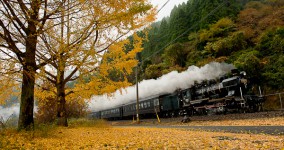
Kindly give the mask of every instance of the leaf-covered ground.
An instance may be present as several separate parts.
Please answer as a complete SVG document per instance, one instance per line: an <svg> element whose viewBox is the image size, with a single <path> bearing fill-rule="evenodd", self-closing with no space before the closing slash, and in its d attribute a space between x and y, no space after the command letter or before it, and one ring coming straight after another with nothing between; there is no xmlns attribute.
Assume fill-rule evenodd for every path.
<svg viewBox="0 0 284 150"><path fill-rule="evenodd" d="M167 128L147 128L110 126L109 124L117 125L122 124L132 124L132 120L124 121L107 122L98 120L75 119L77 120L69 120L70 126L67 128L62 128L45 125L36 126L35 131L23 132L18 132L14 129L10 129L0 130L0 149L85 149L141 149L147 150L150 149L165 149L169 150L182 149L232 149L236 150L241 149L275 149L284 150L284 135L276 135L250 134L247 132L243 134L236 133L214 132L210 132L198 130L179 129ZM192 121L188 123L181 123L179 118L165 119L161 119L162 123L157 123L157 119L152 119L142 120L141 125L155 124L156 125L186 125L192 126L196 125L217 126L225 125L223 126L237 125L246 126L277 125L284 126L284 118L283 113L276 114L274 113L257 113L255 114L239 114L204 116L191 117Z"/></svg>
<svg viewBox="0 0 284 150"><path fill-rule="evenodd" d="M284 149L284 136L259 135L253 134L239 134L216 132L193 131L182 129L170 129L148 128L139 128L105 127L101 128L95 127L69 127L67 128L56 128L52 129L47 132L42 131L26 132L17 132L13 130L6 130L1 132L0 138L0 149L96 149L163 149L173 149L171 150L180 149L232 149L236 150L241 149Z"/></svg>

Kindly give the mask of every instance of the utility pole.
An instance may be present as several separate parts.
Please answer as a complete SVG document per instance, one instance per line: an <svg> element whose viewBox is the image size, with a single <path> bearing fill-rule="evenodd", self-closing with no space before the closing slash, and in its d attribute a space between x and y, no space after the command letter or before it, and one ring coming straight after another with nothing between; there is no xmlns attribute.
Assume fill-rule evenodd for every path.
<svg viewBox="0 0 284 150"><path fill-rule="evenodd" d="M139 116L139 92L138 88L139 90L138 85L138 70L139 62L136 67L136 100L137 98L136 107L136 111L137 115L136 113L137 117L136 115L137 119L137 123L140 123Z"/></svg>

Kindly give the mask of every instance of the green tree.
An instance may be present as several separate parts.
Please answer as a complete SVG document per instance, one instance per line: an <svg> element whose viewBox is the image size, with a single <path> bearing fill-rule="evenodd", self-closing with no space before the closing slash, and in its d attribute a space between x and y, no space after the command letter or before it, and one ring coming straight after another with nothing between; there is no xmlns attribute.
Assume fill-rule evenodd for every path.
<svg viewBox="0 0 284 150"><path fill-rule="evenodd" d="M153 64L148 66L145 71L145 78L148 79L157 79L157 78L162 76L163 75L162 71L164 70L164 66L161 62L160 64Z"/></svg>
<svg viewBox="0 0 284 150"><path fill-rule="evenodd" d="M186 21L186 16L184 10L175 6L172 11L170 16L169 25L169 35L170 33L169 39L168 41L176 43L177 42L183 42L187 41L187 39L188 33L186 31L188 28L185 21Z"/></svg>
<svg viewBox="0 0 284 150"><path fill-rule="evenodd" d="M261 78L261 72L263 65L262 67L261 61L259 57L259 51L251 49L249 49L247 50L242 52L234 62L233 64L238 68L241 70L242 70L246 71L248 76L250 77L252 82L258 84L260 84Z"/></svg>
<svg viewBox="0 0 284 150"><path fill-rule="evenodd" d="M157 48L156 50L160 50L166 48L164 47L168 44L169 40L169 37L172 35L168 32L170 32L170 28L168 22L166 18L162 19L159 29L159 30L157 34L158 38L157 36L156 46L157 45L156 49Z"/></svg>
<svg viewBox="0 0 284 150"><path fill-rule="evenodd" d="M264 77L264 80L266 84L274 89L279 90L284 88L284 56L283 54L281 55L276 55L271 58L270 59L268 64L266 64L262 72L262 76Z"/></svg>
<svg viewBox="0 0 284 150"><path fill-rule="evenodd" d="M269 30L263 34L260 38L260 42L257 44L257 48L258 48L262 55L263 56L267 56L274 55L283 54L284 50L284 27L280 27L278 28Z"/></svg>
<svg viewBox="0 0 284 150"><path fill-rule="evenodd" d="M162 56L163 60L167 67L168 66L173 66L177 65L181 67L185 67L186 64L187 54L188 53L185 48L183 44L179 43L177 43L172 45L171 45L165 49L165 51L163 55Z"/></svg>
<svg viewBox="0 0 284 150"><path fill-rule="evenodd" d="M205 51L209 52L212 55L216 57L225 56L230 56L231 53L237 51L241 50L246 49L247 45L246 40L242 32L236 32L231 35L227 37L221 38L219 40L212 42L208 42L206 46L204 47Z"/></svg>

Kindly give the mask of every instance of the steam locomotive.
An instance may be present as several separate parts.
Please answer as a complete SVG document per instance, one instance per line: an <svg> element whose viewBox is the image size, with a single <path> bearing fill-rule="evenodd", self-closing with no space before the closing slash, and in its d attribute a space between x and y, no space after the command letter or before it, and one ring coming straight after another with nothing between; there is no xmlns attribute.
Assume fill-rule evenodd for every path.
<svg viewBox="0 0 284 150"><path fill-rule="evenodd" d="M149 117L157 115L161 117L172 117L180 115L185 116L197 115L212 114L224 114L230 112L254 112L263 110L264 97L262 95L259 87L259 95L252 94L252 85L246 77L246 72L240 72L236 69L232 70L230 75L226 75L221 77L217 80L204 81L200 83L195 82L194 85L187 89L178 89L172 93L148 97L140 100L139 105L139 115L141 118L145 117ZM91 113L91 117L95 118L106 119L125 119L134 117L137 113L136 108L136 102L135 100L131 103L127 104L110 109L93 112Z"/></svg>

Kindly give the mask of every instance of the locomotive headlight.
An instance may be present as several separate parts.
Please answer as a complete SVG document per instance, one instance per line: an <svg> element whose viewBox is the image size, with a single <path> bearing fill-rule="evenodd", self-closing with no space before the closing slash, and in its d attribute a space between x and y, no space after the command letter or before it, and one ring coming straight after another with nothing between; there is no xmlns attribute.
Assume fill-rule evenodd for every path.
<svg viewBox="0 0 284 150"><path fill-rule="evenodd" d="M246 76L246 72L244 71L240 72L241 75Z"/></svg>
<svg viewBox="0 0 284 150"><path fill-rule="evenodd" d="M233 90L228 92L228 96L231 96L235 94L235 91Z"/></svg>

